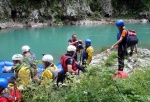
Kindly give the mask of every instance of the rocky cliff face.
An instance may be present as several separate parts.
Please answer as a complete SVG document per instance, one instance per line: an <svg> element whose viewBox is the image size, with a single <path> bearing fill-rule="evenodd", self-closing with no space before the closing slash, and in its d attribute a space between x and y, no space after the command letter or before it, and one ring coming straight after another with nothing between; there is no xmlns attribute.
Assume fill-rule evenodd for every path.
<svg viewBox="0 0 150 102"><path fill-rule="evenodd" d="M9 1L7 0L1 0L0 3L0 19L7 19L7 18L10 14L11 9L9 7Z"/></svg>
<svg viewBox="0 0 150 102"><path fill-rule="evenodd" d="M21 16L26 16L27 18L36 19L40 19L40 15L42 17L49 18L49 17L53 20L58 18L59 16L61 20L62 19L66 18L67 19L73 20L86 19L93 14L93 10L92 12L90 5L91 1L85 0L79 0L73 1L62 0L57 4L53 4L53 6L50 2L51 5L47 6L47 4L41 4L41 7L35 8L37 7L31 8L33 7L22 7L17 5L12 5L10 1L8 0L1 0L0 3L0 11L1 19L6 19L11 17L11 11L15 8L19 8L19 11L21 11L19 15L21 14ZM99 6L102 7L102 13L105 15L112 15L112 9L111 0L101 0L97 3L101 5ZM100 13L98 10L97 12L100 14ZM23 10L26 8L26 11ZM62 16L63 18L61 18Z"/></svg>

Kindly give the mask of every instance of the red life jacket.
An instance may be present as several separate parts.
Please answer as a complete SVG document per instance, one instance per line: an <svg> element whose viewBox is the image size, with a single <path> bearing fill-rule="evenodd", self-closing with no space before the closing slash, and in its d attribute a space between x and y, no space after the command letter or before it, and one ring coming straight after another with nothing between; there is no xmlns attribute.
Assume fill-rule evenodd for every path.
<svg viewBox="0 0 150 102"><path fill-rule="evenodd" d="M136 34L135 30L128 30L128 36L136 36Z"/></svg>
<svg viewBox="0 0 150 102"><path fill-rule="evenodd" d="M21 102L22 100L21 93L16 89L14 90L12 90L9 95L9 99L7 99L11 101L9 102L13 102L17 100L17 101Z"/></svg>
<svg viewBox="0 0 150 102"><path fill-rule="evenodd" d="M67 73L68 71L66 63L66 61L69 57L70 58L74 60L73 66L72 64L72 68L75 72L76 70L76 66L75 59L74 58L70 56L65 56L67 55L63 54L60 60L61 63L63 68Z"/></svg>
<svg viewBox="0 0 150 102"><path fill-rule="evenodd" d="M113 78L119 77L117 78L122 79L123 78L124 79L128 77L126 76L128 76L126 72L120 71L116 72L113 76Z"/></svg>
<svg viewBox="0 0 150 102"><path fill-rule="evenodd" d="M9 98L3 97L5 96L0 96L0 102L11 102L7 99Z"/></svg>

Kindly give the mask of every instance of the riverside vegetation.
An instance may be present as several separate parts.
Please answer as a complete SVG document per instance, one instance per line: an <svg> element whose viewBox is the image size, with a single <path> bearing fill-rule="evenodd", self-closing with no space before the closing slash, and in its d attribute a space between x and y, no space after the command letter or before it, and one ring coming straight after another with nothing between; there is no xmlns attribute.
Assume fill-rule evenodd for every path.
<svg viewBox="0 0 150 102"><path fill-rule="evenodd" d="M81 73L80 76L76 77L68 78L72 80L66 81L67 87L54 87L51 83L51 79L49 83L50 84L48 84L44 86L36 84L30 84L23 92L23 100L26 102L30 101L35 102L149 102L150 100L150 92L149 94L150 88L149 90L150 84L150 67L149 61L150 59L150 51L147 49L138 49L138 53L133 55L132 57L126 57L126 58L125 62L129 62L125 64L125 71L128 72L128 77L127 79L115 80L112 79L113 74L116 72L117 66L117 52L113 51L109 53L102 52L99 54L93 57L93 59L91 64L87 69L89 70L85 73ZM72 81L71 83L69 82Z"/></svg>

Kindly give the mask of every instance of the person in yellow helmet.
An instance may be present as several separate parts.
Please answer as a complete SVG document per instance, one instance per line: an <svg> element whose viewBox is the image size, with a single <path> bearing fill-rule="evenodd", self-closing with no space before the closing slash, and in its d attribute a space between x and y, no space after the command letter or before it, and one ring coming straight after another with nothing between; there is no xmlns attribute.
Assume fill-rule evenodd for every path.
<svg viewBox="0 0 150 102"><path fill-rule="evenodd" d="M12 56L12 58L14 65L13 70L14 68L14 75L15 73L14 78L16 83L18 87L22 86L23 84L23 86L28 84L32 81L31 78L30 72L29 65L28 65L25 63L23 63L23 56L20 54L16 54ZM24 87L21 87L21 89L19 88L21 91L22 89Z"/></svg>
<svg viewBox="0 0 150 102"><path fill-rule="evenodd" d="M86 65L84 64L89 65L92 59L92 58L94 51L93 47L91 45L91 40L90 39L86 39L85 42L86 46L85 44L85 50L82 55L82 65Z"/></svg>
<svg viewBox="0 0 150 102"><path fill-rule="evenodd" d="M55 64L53 64L53 57L51 55L47 54L42 57L42 62L44 66L44 69L41 76L42 76L43 80L46 82L51 79L54 81L57 79L58 74L58 70Z"/></svg>

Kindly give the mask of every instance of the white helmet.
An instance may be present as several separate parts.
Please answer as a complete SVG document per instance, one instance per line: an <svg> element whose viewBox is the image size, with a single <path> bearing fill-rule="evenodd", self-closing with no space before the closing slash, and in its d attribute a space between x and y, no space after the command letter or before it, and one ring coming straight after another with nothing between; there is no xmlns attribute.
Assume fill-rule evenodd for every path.
<svg viewBox="0 0 150 102"><path fill-rule="evenodd" d="M48 55L44 55L42 58L42 61L52 63L53 61L53 57L51 55L47 54Z"/></svg>
<svg viewBox="0 0 150 102"><path fill-rule="evenodd" d="M76 47L72 45L70 45L67 47L67 51L76 51Z"/></svg>
<svg viewBox="0 0 150 102"><path fill-rule="evenodd" d="M30 47L26 45L22 47L22 52L28 52L30 49Z"/></svg>
<svg viewBox="0 0 150 102"><path fill-rule="evenodd" d="M23 60L23 56L20 54L16 54L12 56L12 60Z"/></svg>

